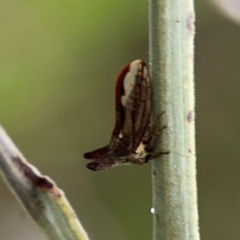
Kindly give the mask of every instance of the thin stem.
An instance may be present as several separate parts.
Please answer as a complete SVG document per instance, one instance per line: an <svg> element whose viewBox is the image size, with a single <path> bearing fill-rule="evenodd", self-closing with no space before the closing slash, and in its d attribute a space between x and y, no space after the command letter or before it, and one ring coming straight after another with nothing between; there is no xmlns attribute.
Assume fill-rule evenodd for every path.
<svg viewBox="0 0 240 240"><path fill-rule="evenodd" d="M43 176L33 165L29 164L21 153L14 144L3 128L0 127L0 173L7 185L24 208L30 215L44 233L49 240L87 240L89 239L72 208L67 200L63 191L57 187L55 183L51 179L46 176Z"/></svg>
<svg viewBox="0 0 240 240"><path fill-rule="evenodd" d="M152 168L153 178L153 240L199 240L197 201L196 166L195 147L195 111L193 63L194 17L194 11L193 0L149 0L149 7L150 69L153 82L154 98L154 110L156 114L165 111L161 119L161 125L166 125L167 127L163 132L157 151L168 151L171 153L162 156L158 159L154 160Z"/></svg>

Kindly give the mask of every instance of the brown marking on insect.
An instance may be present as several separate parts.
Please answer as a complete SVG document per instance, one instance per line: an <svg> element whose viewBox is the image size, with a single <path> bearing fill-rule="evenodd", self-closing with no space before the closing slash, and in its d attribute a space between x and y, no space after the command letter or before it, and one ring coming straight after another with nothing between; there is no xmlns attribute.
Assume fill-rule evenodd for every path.
<svg viewBox="0 0 240 240"><path fill-rule="evenodd" d="M121 96L124 95L124 87L123 83L125 75L129 72L129 64L127 64L121 71L118 77L116 84L115 106L116 110L116 121L113 133L114 136L118 136L122 127L122 125L124 118L124 111L123 107L121 103Z"/></svg>
<svg viewBox="0 0 240 240"><path fill-rule="evenodd" d="M191 153L192 153L192 151L189 147L188 152Z"/></svg>
<svg viewBox="0 0 240 240"><path fill-rule="evenodd" d="M156 215L156 219L159 224L160 221L160 217L159 213L154 214Z"/></svg>
<svg viewBox="0 0 240 240"><path fill-rule="evenodd" d="M187 119L190 124L193 120L193 111L190 111L187 116Z"/></svg>
<svg viewBox="0 0 240 240"><path fill-rule="evenodd" d="M190 12L187 19L187 28L192 35L195 33L195 24L194 26L195 21L195 17L193 13L191 12Z"/></svg>
<svg viewBox="0 0 240 240"><path fill-rule="evenodd" d="M46 177L38 176L34 171L32 168L22 161L20 157L16 156L15 156L11 158L15 164L18 165L19 169L32 184L42 189L42 190L46 190L52 192L55 196L59 197L61 196L60 192L56 189L53 183L49 181Z"/></svg>
<svg viewBox="0 0 240 240"><path fill-rule="evenodd" d="M162 154L168 154L168 152L159 153L155 154L154 149L161 132L158 130L157 123L161 114L155 119L152 112L152 90L151 81L148 68L145 62L141 60L136 60L124 67L121 71L117 79L116 88L116 121L110 142L107 146L84 154L85 159L93 160L87 166L88 169L98 172L120 165L127 164L143 165L148 162L148 160L156 158Z"/></svg>

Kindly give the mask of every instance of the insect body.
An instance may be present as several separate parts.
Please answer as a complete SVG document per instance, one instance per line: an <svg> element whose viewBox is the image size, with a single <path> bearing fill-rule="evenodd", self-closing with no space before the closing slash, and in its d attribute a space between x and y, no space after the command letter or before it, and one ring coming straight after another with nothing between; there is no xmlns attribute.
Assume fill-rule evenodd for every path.
<svg viewBox="0 0 240 240"><path fill-rule="evenodd" d="M91 152L85 153L84 157L93 161L86 166L93 171L102 171L118 165L127 164L136 164L141 165L160 155L162 153L153 154L153 150L160 133L157 129L157 119L153 122L152 109L152 87L148 69L146 63L141 60L136 60L125 66L121 71L118 77L116 85L116 122L109 145Z"/></svg>

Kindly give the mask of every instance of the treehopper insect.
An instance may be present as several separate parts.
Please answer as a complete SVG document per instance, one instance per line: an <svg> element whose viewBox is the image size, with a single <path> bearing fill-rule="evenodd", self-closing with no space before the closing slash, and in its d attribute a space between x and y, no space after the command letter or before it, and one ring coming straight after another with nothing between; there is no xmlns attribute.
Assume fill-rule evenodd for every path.
<svg viewBox="0 0 240 240"><path fill-rule="evenodd" d="M121 70L116 83L116 123L111 138L110 143L106 146L84 154L85 158L93 161L87 164L87 168L94 171L102 171L119 165L132 164L142 165L166 152L158 153L154 153L154 148L157 142L162 129L157 129L158 118L159 118L161 114L154 119L152 111L152 85L148 68L145 62L141 60L136 60L127 65Z"/></svg>

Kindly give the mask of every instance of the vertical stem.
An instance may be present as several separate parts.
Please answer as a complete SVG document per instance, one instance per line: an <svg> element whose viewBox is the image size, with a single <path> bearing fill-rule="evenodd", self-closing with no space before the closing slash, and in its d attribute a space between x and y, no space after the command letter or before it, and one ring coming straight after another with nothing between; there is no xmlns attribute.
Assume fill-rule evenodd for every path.
<svg viewBox="0 0 240 240"><path fill-rule="evenodd" d="M169 155L164 155L154 161L152 167L153 179L153 207L154 211L153 218L153 240L199 240L197 201L196 167L195 146L195 130L194 87L193 64L194 56L193 52L194 28L194 11L193 0L149 0L149 9L150 69L153 82L154 100L154 110L156 114L165 111L164 115L161 119L161 125L167 125L162 134L160 144L157 149L159 151L169 151Z"/></svg>

